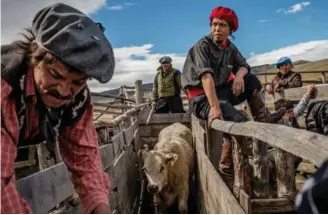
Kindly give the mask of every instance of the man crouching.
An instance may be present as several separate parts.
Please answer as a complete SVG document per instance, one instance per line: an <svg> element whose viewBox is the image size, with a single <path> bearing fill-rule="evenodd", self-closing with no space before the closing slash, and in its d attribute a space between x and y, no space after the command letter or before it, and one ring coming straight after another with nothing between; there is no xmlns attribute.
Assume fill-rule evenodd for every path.
<svg viewBox="0 0 328 215"><path fill-rule="evenodd" d="M142 152L143 168L148 181L148 186L147 188L149 192L153 193L159 208L162 213L177 200L180 213L187 213L188 209L189 183L192 177L194 170L194 153L192 147L192 133L187 127L180 123L175 123L161 130L159 136L159 140L153 150L149 151L148 147L146 144Z"/></svg>

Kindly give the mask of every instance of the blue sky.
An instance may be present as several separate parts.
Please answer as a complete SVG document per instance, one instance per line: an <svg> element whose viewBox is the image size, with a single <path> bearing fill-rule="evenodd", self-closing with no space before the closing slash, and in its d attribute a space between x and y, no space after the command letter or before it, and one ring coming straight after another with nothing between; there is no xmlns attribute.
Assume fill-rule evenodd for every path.
<svg viewBox="0 0 328 215"><path fill-rule="evenodd" d="M106 29L106 34L113 47L116 61L115 72L111 81L106 84L100 84L94 80L89 83L92 91L101 91L125 85L133 85L135 80L140 79L145 83L152 82L156 73L156 69L159 65L158 60L163 55L172 56L174 68L182 70L186 54L190 47L198 40L209 33L209 16L213 8L220 5L233 8L239 18L239 30L234 34L236 38L234 42L251 66L275 63L281 56L290 56L293 61L300 60L318 60L328 58L328 0L248 0L168 0L164 1L156 0L1 0L1 41L3 45L19 38L19 32L25 27L30 26L35 13L42 8L57 2L66 3L86 13L95 21L101 22ZM27 6L22 7L22 3Z"/></svg>
<svg viewBox="0 0 328 215"><path fill-rule="evenodd" d="M205 35L209 32L209 22L208 17L212 9L217 6L221 5L233 8L237 14L240 22L240 27L235 34L236 39L234 41L237 45L242 53L246 56L253 52L257 53L261 53L282 47L312 40L322 40L328 38L328 15L327 11L328 7L328 1L322 0L307 1L287 0L254 0L250 1L240 0L223 0L219 1L215 0L168 0L164 1L148 0L133 0L127 1L117 0L107 1L108 6L91 15L93 18L102 22L106 28L106 33L110 39L114 47L120 47L133 45L154 44L151 52L186 53L191 46L201 37ZM288 13L284 11L276 12L283 7L287 11L291 6L303 3L302 10ZM118 6L123 7L119 11Z"/></svg>

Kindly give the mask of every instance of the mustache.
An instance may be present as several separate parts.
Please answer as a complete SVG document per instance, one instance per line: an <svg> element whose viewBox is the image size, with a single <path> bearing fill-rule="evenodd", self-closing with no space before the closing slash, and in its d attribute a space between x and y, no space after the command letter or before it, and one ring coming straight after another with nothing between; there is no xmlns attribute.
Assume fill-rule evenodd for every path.
<svg viewBox="0 0 328 215"><path fill-rule="evenodd" d="M58 91L53 89L48 89L50 90L46 90L46 94L48 94L56 98L56 99L67 100L69 101L74 99L75 98L71 95L66 96L62 96Z"/></svg>

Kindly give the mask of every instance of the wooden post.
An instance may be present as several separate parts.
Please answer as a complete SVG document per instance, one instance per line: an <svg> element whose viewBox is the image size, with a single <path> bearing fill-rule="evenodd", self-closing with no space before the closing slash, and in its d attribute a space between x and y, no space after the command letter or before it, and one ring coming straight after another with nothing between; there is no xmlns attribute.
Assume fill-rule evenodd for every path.
<svg viewBox="0 0 328 215"><path fill-rule="evenodd" d="M143 102L143 95L142 84L142 80L137 80L135 83L135 97L136 105L142 104Z"/></svg>
<svg viewBox="0 0 328 215"><path fill-rule="evenodd" d="M247 145L247 140L245 137L241 136L233 136L233 153L234 177L234 182L233 191L234 195L238 200L240 197L240 191L243 190L249 196L251 196L252 191L251 184L251 170L250 165L248 160Z"/></svg>
<svg viewBox="0 0 328 215"><path fill-rule="evenodd" d="M253 192L256 198L264 198L268 197L269 191L269 172L267 156L268 154L268 147L267 143L265 143L254 138L253 143L253 163L254 183Z"/></svg>
<svg viewBox="0 0 328 215"><path fill-rule="evenodd" d="M294 195L295 187L294 185L295 181L295 157L294 155L283 150L278 148L275 148L276 152L275 157L275 163L277 175L277 194L278 198L282 198L287 197L292 198L295 197L290 195Z"/></svg>
<svg viewBox="0 0 328 215"><path fill-rule="evenodd" d="M321 75L322 82L323 84L327 83L326 74L325 72L322 72Z"/></svg>
<svg viewBox="0 0 328 215"><path fill-rule="evenodd" d="M124 86L121 86L120 89L120 95L118 95L124 98ZM124 104L124 99L121 99L121 103L123 107ZM124 107L123 109L122 107L122 113L126 112L125 111Z"/></svg>
<svg viewBox="0 0 328 215"><path fill-rule="evenodd" d="M217 171L218 169L221 156L223 139L222 138L222 132L214 129L209 129L207 134L208 144L208 148L209 152L208 153L209 159L215 168Z"/></svg>

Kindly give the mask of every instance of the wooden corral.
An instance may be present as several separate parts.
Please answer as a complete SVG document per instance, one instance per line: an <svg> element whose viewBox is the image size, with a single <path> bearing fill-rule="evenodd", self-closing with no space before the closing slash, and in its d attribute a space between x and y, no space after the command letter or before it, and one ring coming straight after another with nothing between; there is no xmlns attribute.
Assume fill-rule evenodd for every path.
<svg viewBox="0 0 328 215"><path fill-rule="evenodd" d="M97 131L99 143L99 149L104 171L109 174L111 180L110 203L111 209L119 213L132 213L136 212L141 201L140 188L141 180L137 158L138 152L144 143L152 147L157 141L159 132L165 127L175 122L180 122L192 129L197 163L196 184L198 203L198 212L205 213L280 213L293 211L295 203L285 196L286 191L294 191L292 178L285 168L292 162L287 159L276 159L277 187L272 197L269 192L268 146L275 148L277 157L294 154L318 166L328 157L328 137L302 130L291 128L281 125L259 123L251 121L244 123L238 123L215 120L209 129L205 122L189 114L154 114L148 125L146 123L150 108L150 104L141 99L143 93L137 90L138 98L132 99L119 94L112 103L95 101L95 112L99 112L101 116L95 114L94 125ZM44 143L35 149L42 158L28 155L28 162L32 165L38 165L38 172L18 180L17 185L18 190L31 206L34 213L81 213L81 206L77 203L71 204L70 199L75 192L66 167L58 154L55 160L47 158L46 152L42 152ZM221 153L222 132L231 134L234 139L233 146L234 178L232 188L217 171ZM282 97L296 101L300 99L306 91L306 87L295 89L285 90L283 94L265 95L265 100L268 105ZM315 99L320 100L328 98L328 84L318 85L318 93ZM17 162L16 167L20 169L23 163ZM113 118L108 117L116 110ZM142 83L138 82L135 89ZM248 147L250 143L253 147Z"/></svg>

